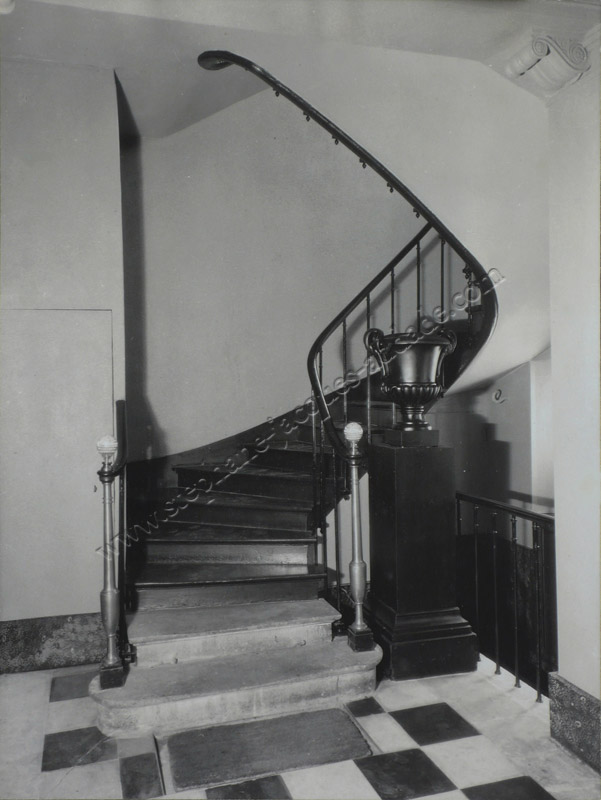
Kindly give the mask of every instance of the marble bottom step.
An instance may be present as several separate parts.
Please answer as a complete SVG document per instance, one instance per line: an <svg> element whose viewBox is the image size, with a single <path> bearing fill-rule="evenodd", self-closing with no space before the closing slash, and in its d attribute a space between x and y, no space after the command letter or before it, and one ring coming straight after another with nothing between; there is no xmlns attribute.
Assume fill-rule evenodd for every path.
<svg viewBox="0 0 601 800"><path fill-rule="evenodd" d="M98 727L105 735L136 736L146 732L158 732L206 726L327 707L369 695L375 689L376 679L375 669L382 656L379 646L368 652L353 652L343 638L325 643L294 647L254 654L244 654L174 665L132 670L124 687L102 690L96 677L90 685L90 695L98 705Z"/></svg>
<svg viewBox="0 0 601 800"><path fill-rule="evenodd" d="M130 642L136 647L138 669L163 664L173 664L199 659L265 651L283 647L295 647L329 641L331 637L331 624L340 614L322 598L298 602L278 602L256 603L210 608L159 609L138 612L128 617L128 634Z"/></svg>

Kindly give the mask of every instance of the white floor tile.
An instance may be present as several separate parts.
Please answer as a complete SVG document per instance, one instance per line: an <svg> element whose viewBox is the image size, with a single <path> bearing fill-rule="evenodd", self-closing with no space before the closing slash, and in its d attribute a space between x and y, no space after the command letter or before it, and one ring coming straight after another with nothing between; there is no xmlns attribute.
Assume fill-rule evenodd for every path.
<svg viewBox="0 0 601 800"><path fill-rule="evenodd" d="M601 796L601 786L598 779L594 781L584 782L580 782L578 786L572 787L563 785L559 786L549 785L545 787L552 795L557 800L598 800Z"/></svg>
<svg viewBox="0 0 601 800"><path fill-rule="evenodd" d="M378 795L353 761L347 761L284 773L282 777L291 795L294 800L381 800Z"/></svg>
<svg viewBox="0 0 601 800"><path fill-rule="evenodd" d="M520 776L524 773L512 763L484 736L475 736L422 747L425 753L450 779L457 787L462 788L498 781Z"/></svg>
<svg viewBox="0 0 601 800"><path fill-rule="evenodd" d="M27 766L37 761L38 767L41 762L44 733L50 686L50 674L46 672L30 672L26 673L0 675L0 766Z"/></svg>
<svg viewBox="0 0 601 800"><path fill-rule="evenodd" d="M426 797L420 797L419 800L466 800L466 795L459 790L456 791L441 793L435 795L431 795Z"/></svg>
<svg viewBox="0 0 601 800"><path fill-rule="evenodd" d="M389 715L380 713L357 718L358 723L378 749L383 753L392 752L414 748L418 746L409 734Z"/></svg>
<svg viewBox="0 0 601 800"><path fill-rule="evenodd" d="M440 702L439 696L422 681L413 680L409 681L383 681L378 687L374 696L383 708L389 711L397 710Z"/></svg>
<svg viewBox="0 0 601 800"><path fill-rule="evenodd" d="M95 726L97 721L97 704L87 696L79 698L50 703L48 705L48 716L46 724L46 733L51 733Z"/></svg>
<svg viewBox="0 0 601 800"><path fill-rule="evenodd" d="M111 800L122 798L122 792L118 759L99 763L47 772L42 774L40 793L40 800L58 800L83 798L85 800Z"/></svg>
<svg viewBox="0 0 601 800"><path fill-rule="evenodd" d="M5 800L30 800L33 798L38 798L41 775L40 771L41 757L36 765L18 764L0 767L0 796Z"/></svg>
<svg viewBox="0 0 601 800"><path fill-rule="evenodd" d="M197 789L193 789L162 796L161 800L206 800L207 795L205 790Z"/></svg>

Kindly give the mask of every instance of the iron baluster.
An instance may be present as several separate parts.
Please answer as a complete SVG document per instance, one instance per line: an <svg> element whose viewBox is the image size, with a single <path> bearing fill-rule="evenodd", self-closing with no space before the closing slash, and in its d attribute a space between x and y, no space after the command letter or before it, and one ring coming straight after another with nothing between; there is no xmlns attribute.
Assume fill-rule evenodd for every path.
<svg viewBox="0 0 601 800"><path fill-rule="evenodd" d="M370 354L367 355L367 382L366 386L367 396L367 440L369 444L371 441L371 363L372 363ZM371 326L371 307L370 294L368 294L366 298L366 320L367 326L366 330L369 330Z"/></svg>
<svg viewBox="0 0 601 800"><path fill-rule="evenodd" d="M318 563L318 531L319 525L317 512L319 501L319 483L318 460L317 412L317 406L314 393L312 393L312 466L313 488L313 512L312 525L314 541L313 545L314 549L315 562ZM327 583L327 572L326 574L326 585Z"/></svg>
<svg viewBox="0 0 601 800"><path fill-rule="evenodd" d="M542 703L542 684L541 679L542 657L541 636L542 632L541 617L541 597L540 574L540 564L541 560L540 555L541 550L540 541L540 524L534 521L532 526L533 538L534 561L535 577L535 593L536 615L536 690L537 694L536 701Z"/></svg>
<svg viewBox="0 0 601 800"><path fill-rule="evenodd" d="M445 242L441 236L440 241L440 317L439 321L442 325L445 320L445 273L444 275L445 267L445 250L444 252Z"/></svg>
<svg viewBox="0 0 601 800"><path fill-rule="evenodd" d="M479 522L479 506L474 504L473 511L474 547L474 583L475 605L476 630L479 636L480 634L479 594L479 575L478 552Z"/></svg>
<svg viewBox="0 0 601 800"><path fill-rule="evenodd" d="M347 388L346 384L347 380L348 360L347 345L347 321L345 317L342 323L342 347L343 369L344 382L343 391L343 419L345 426L348 421L348 405Z"/></svg>
<svg viewBox="0 0 601 800"><path fill-rule="evenodd" d="M468 325L468 345L470 348L473 344L473 320L472 297L472 288L474 284L473 277L473 270L466 264L463 270L467 283L467 303Z"/></svg>
<svg viewBox="0 0 601 800"><path fill-rule="evenodd" d="M327 575L327 553L326 530L325 507L324 472L324 451L325 435L323 419L320 418L319 430L318 449L318 496L319 528L320 528L324 570ZM320 385L323 385L323 350L320 348L319 355L318 370Z"/></svg>
<svg viewBox="0 0 601 800"><path fill-rule="evenodd" d="M513 598L514 657L514 665L515 687L519 688L521 685L519 671L519 654L518 635L519 629L518 596L518 574L517 551L517 519L515 514L511 514L511 538L512 560Z"/></svg>
<svg viewBox="0 0 601 800"><path fill-rule="evenodd" d="M421 316L422 312L421 287L422 278L421 277L421 242L418 241L416 251L416 269L417 291L417 330L418 336L421 332Z"/></svg>
<svg viewBox="0 0 601 800"><path fill-rule="evenodd" d="M493 582L494 604L494 631L495 653L495 674L500 674L500 659L499 636L498 602L497 569L497 537L498 533L497 528L497 512L493 510L492 517L492 536L493 558Z"/></svg>
<svg viewBox="0 0 601 800"><path fill-rule="evenodd" d="M390 309L391 317L390 332L393 334L395 330L395 270L393 265L391 272L391 282L390 289L391 297L390 301L391 305ZM396 404L391 401L392 426L395 427L396 423Z"/></svg>

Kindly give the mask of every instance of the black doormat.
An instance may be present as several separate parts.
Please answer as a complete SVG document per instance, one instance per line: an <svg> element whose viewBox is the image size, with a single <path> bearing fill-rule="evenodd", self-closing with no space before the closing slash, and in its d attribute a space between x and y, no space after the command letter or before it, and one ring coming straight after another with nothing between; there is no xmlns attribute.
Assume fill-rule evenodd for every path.
<svg viewBox="0 0 601 800"><path fill-rule="evenodd" d="M170 735L161 742L161 752L168 755L175 791L225 783L266 774L276 774L287 770L358 758L371 754L370 748L347 714L340 709L329 709L261 720L190 730Z"/></svg>

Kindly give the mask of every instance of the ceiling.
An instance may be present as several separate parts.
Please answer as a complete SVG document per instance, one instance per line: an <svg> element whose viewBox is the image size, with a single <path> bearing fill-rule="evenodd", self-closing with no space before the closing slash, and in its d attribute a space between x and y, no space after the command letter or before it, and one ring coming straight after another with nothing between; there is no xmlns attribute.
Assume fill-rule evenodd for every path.
<svg viewBox="0 0 601 800"><path fill-rule="evenodd" d="M377 0L17 0L13 12L0 17L0 43L3 58L23 58L114 69L130 110L131 133L154 137L166 136L264 88L256 78L237 69L208 73L197 67L196 56L206 49L230 49L261 63L261 54L271 52L288 53L299 70L308 67L303 55L317 42L336 41L361 46L403 50L476 60L502 72L506 61L537 31L580 41L601 19L601 0Z"/></svg>

